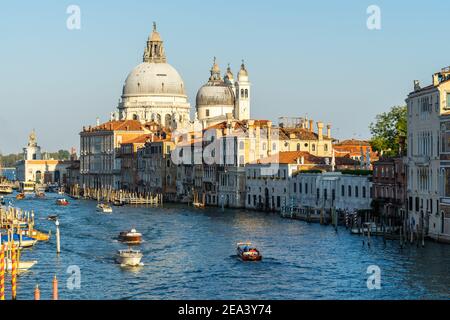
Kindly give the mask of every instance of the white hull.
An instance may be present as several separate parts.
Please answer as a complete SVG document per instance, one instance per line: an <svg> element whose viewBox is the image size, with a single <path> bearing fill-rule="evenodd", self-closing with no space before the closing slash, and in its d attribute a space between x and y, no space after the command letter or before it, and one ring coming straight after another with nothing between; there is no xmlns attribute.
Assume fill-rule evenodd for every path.
<svg viewBox="0 0 450 320"><path fill-rule="evenodd" d="M18 271L21 272L27 271L28 270L34 266L36 263L37 265L37 261L19 261ZM12 270L12 264L10 259L6 258L5 259L5 269L7 272L11 272Z"/></svg>
<svg viewBox="0 0 450 320"><path fill-rule="evenodd" d="M141 260L143 256L141 253L133 252L135 253L121 253L119 252L116 257L116 261L122 266L141 266Z"/></svg>

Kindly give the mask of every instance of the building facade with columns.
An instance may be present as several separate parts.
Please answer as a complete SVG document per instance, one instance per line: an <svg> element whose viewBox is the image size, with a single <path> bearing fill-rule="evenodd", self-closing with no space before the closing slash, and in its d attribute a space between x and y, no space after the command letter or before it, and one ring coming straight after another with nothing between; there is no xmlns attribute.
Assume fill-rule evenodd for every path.
<svg viewBox="0 0 450 320"><path fill-rule="evenodd" d="M442 168L446 168L446 138L441 136L441 119L450 114L450 66L432 75L432 84L421 88L419 81L414 81L414 89L408 96L406 100L407 105L408 121L407 189L409 224L414 231L434 239L438 240L449 236L447 205L446 200L441 193Z"/></svg>

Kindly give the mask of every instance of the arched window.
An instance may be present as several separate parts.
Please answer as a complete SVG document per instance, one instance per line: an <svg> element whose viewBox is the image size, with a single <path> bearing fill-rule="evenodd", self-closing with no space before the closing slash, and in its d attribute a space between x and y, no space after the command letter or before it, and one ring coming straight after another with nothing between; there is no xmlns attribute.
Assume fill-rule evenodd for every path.
<svg viewBox="0 0 450 320"><path fill-rule="evenodd" d="M240 150L244 150L245 146L244 142L242 141L240 141L239 146Z"/></svg>
<svg viewBox="0 0 450 320"><path fill-rule="evenodd" d="M315 152L316 151L316 147L315 144L312 144L312 151Z"/></svg>
<svg viewBox="0 0 450 320"><path fill-rule="evenodd" d="M267 150L267 145L265 141L263 144L263 149L264 151Z"/></svg>
<svg viewBox="0 0 450 320"><path fill-rule="evenodd" d="M327 152L328 150L328 144L325 144L324 147L324 151Z"/></svg>
<svg viewBox="0 0 450 320"><path fill-rule="evenodd" d="M245 97L245 94L244 89L241 89L241 97Z"/></svg>
<svg viewBox="0 0 450 320"><path fill-rule="evenodd" d="M348 189L348 197L351 197L352 195L352 188L349 184Z"/></svg>
<svg viewBox="0 0 450 320"><path fill-rule="evenodd" d="M297 151L300 151L301 149L301 145L299 142L297 145Z"/></svg>
<svg viewBox="0 0 450 320"><path fill-rule="evenodd" d="M277 144L275 143L273 143L272 150L275 151L277 150Z"/></svg>
<svg viewBox="0 0 450 320"><path fill-rule="evenodd" d="M359 196L359 190L358 186L355 186L355 197L358 198Z"/></svg>
<svg viewBox="0 0 450 320"><path fill-rule="evenodd" d="M133 120L139 120L139 119L138 115L134 114L133 115Z"/></svg>
<svg viewBox="0 0 450 320"><path fill-rule="evenodd" d="M245 98L248 98L248 89L245 89Z"/></svg>

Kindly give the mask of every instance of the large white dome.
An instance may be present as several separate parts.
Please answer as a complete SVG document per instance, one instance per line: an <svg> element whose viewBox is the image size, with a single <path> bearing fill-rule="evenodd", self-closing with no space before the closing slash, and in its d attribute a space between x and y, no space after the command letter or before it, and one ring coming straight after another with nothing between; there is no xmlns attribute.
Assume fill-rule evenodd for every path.
<svg viewBox="0 0 450 320"><path fill-rule="evenodd" d="M123 89L123 97L137 96L158 95L187 96L186 95L183 81L177 70L167 63L155 63L143 62L133 69L129 74L125 82Z"/></svg>

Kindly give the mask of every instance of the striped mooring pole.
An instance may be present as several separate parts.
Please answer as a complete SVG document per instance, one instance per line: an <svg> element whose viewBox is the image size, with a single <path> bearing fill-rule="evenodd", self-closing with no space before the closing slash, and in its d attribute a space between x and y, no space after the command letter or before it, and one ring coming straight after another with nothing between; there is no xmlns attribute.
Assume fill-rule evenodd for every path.
<svg viewBox="0 0 450 320"><path fill-rule="evenodd" d="M0 300L5 300L5 245L1 244L0 247Z"/></svg>
<svg viewBox="0 0 450 320"><path fill-rule="evenodd" d="M12 300L16 300L17 294L17 255L16 248L13 246L11 250L12 250L11 257L11 286Z"/></svg>

